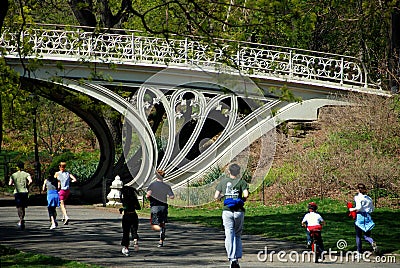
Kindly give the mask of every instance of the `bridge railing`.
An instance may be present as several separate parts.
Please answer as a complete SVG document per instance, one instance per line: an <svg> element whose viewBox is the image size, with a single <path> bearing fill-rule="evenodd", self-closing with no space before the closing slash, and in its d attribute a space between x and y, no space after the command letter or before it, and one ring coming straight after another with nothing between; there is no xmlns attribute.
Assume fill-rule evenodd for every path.
<svg viewBox="0 0 400 268"><path fill-rule="evenodd" d="M109 29L103 32L87 27L66 26L58 25L41 25L41 27L28 28L20 34L6 29L0 39L0 46L5 47L7 56L19 56L19 44L22 43L25 56L29 56L54 59L64 59L84 61L94 61L129 64L184 65L219 68L228 65L233 67L245 75L263 78L267 77L288 80L314 81L318 83L332 83L344 86L351 86L379 89L379 86L368 81L368 73L362 62L357 58L346 56L299 49L236 41L218 39L213 43L206 42L198 38L163 38L146 36L140 32L117 29Z"/></svg>

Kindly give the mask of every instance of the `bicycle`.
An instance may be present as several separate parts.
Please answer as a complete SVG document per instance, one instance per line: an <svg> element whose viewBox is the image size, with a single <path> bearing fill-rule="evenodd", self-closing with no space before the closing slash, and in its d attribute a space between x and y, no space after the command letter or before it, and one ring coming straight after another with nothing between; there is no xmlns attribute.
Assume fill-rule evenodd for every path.
<svg viewBox="0 0 400 268"><path fill-rule="evenodd" d="M313 230L309 230L311 239L311 249L313 253L313 258L315 263L318 263L320 258L321 258L323 250L322 238L321 233L321 229L311 229Z"/></svg>

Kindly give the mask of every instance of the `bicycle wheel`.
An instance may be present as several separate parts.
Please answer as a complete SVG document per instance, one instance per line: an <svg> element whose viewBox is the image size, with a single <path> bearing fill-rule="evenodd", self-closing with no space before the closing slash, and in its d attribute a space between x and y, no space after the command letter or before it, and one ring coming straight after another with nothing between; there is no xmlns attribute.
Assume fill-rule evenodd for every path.
<svg viewBox="0 0 400 268"><path fill-rule="evenodd" d="M313 256L315 264L316 263L318 263L318 245L316 240L313 240L312 247Z"/></svg>

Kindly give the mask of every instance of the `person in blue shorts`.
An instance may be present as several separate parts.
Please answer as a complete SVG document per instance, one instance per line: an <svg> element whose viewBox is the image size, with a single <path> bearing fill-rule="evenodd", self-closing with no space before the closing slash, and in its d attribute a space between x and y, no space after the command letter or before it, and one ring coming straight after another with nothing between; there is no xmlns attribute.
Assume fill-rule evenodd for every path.
<svg viewBox="0 0 400 268"><path fill-rule="evenodd" d="M45 191L47 188L47 193L48 213L51 224L50 229L54 229L58 226L57 219L56 207L60 207L60 201L58 192L59 184L58 180L54 177L55 171L56 170L51 170L50 169L48 178L44 180L43 186L42 187L42 191Z"/></svg>

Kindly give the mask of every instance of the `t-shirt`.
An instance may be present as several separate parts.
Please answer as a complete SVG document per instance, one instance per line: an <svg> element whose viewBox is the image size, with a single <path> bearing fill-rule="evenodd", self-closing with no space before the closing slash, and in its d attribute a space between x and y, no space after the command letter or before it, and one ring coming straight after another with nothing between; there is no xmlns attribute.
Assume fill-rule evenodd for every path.
<svg viewBox="0 0 400 268"><path fill-rule="evenodd" d="M51 178L46 180L46 185L47 191L56 190L57 190L58 184L56 179Z"/></svg>
<svg viewBox="0 0 400 268"><path fill-rule="evenodd" d="M62 191L63 190L68 190L70 187L70 173L67 171L65 171L63 172L60 171L56 173L58 174L57 178L60 182Z"/></svg>
<svg viewBox="0 0 400 268"><path fill-rule="evenodd" d="M241 198L242 200L242 195L244 190L248 190L248 186L247 182L241 179L232 178L228 177L224 177L218 184L216 188L216 190L223 194L223 201L227 198L234 198L232 199ZM224 205L223 210L231 211L231 209ZM244 211L246 210L242 207L237 210L238 211Z"/></svg>
<svg viewBox="0 0 400 268"><path fill-rule="evenodd" d="M310 212L306 214L305 215L303 218L302 223L307 223L307 228L314 226L320 226L323 221L323 219L319 213L314 212Z"/></svg>
<svg viewBox="0 0 400 268"><path fill-rule="evenodd" d="M374 209L373 203L372 199L368 196L361 193L357 194L354 199L356 204L355 208L360 212L372 213Z"/></svg>
<svg viewBox="0 0 400 268"><path fill-rule="evenodd" d="M174 195L170 185L167 184L161 181L156 180L152 182L149 186L147 190L152 192L150 198L149 198L151 207L152 206L167 206L167 196L172 196Z"/></svg>
<svg viewBox="0 0 400 268"><path fill-rule="evenodd" d="M27 181L29 176L30 178L30 174L24 171L18 171L14 173L13 173L10 178L13 180L15 188L14 190L14 194L17 193L26 193L28 192L27 185Z"/></svg>

